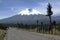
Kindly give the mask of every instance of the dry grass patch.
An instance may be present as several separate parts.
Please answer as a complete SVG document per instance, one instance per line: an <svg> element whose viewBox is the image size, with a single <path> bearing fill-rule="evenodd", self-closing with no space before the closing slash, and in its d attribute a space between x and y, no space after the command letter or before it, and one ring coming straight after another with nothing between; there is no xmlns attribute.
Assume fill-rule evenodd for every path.
<svg viewBox="0 0 60 40"><path fill-rule="evenodd" d="M0 28L0 40L4 40L4 38L6 31L5 30L1 30Z"/></svg>

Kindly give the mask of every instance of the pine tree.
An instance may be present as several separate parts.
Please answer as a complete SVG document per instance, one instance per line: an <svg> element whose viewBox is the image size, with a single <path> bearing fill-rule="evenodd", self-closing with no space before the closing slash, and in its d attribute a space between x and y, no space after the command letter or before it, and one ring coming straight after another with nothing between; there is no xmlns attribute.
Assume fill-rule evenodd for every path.
<svg viewBox="0 0 60 40"><path fill-rule="evenodd" d="M50 25L52 24L51 17L51 16L53 13L51 9L52 9L52 7L50 3L48 3L47 8L47 16L49 16L50 21L49 32L50 34L50 30L53 34L53 29L52 31L53 27Z"/></svg>
<svg viewBox="0 0 60 40"><path fill-rule="evenodd" d="M51 23L52 25L51 16L53 13L51 9L52 9L52 7L50 3L48 3L47 12L47 16L49 16L50 21L50 25Z"/></svg>

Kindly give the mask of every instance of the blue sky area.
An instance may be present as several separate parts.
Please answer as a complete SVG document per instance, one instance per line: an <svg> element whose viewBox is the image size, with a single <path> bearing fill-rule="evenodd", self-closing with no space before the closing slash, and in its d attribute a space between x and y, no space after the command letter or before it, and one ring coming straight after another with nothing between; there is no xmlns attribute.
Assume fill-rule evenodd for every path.
<svg viewBox="0 0 60 40"><path fill-rule="evenodd" d="M22 10L26 9L27 8L31 8L35 9L39 11L43 14L45 14L46 13L47 3L51 3L52 7L53 7L52 10L55 15L57 14L57 16L60 12L60 0L0 0L0 19L1 19L15 15L21 11Z"/></svg>

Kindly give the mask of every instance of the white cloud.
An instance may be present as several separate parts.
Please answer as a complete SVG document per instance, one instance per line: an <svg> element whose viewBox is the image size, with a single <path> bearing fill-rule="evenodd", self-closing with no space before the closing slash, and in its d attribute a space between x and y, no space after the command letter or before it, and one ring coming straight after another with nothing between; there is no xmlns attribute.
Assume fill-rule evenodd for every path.
<svg viewBox="0 0 60 40"><path fill-rule="evenodd" d="M52 10L54 14L57 13L57 14L60 13L60 1L58 1L54 0L56 1L51 1L50 4L51 2L52 8ZM40 5L35 8L39 10L40 10L42 14L47 14L47 11L46 13L47 9L47 4L50 2L45 2L43 3L44 2L39 2L38 5Z"/></svg>

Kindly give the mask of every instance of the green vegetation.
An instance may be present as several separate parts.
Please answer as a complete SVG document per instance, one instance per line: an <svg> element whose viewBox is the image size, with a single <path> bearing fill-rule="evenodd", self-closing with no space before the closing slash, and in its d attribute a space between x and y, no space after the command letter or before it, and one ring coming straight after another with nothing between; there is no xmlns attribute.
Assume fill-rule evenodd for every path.
<svg viewBox="0 0 60 40"><path fill-rule="evenodd" d="M5 24L0 24L0 40L4 40L5 34L6 36L7 25Z"/></svg>
<svg viewBox="0 0 60 40"><path fill-rule="evenodd" d="M4 26L5 29L9 27L14 27L12 28L16 27L16 28L25 30L32 31L36 32L49 34L60 35L60 23L57 24L56 21L53 21L52 24L44 24L42 21L39 25L39 21L36 21L36 24L32 24L30 25L21 23L13 24L6 24L5 23L6 27Z"/></svg>

